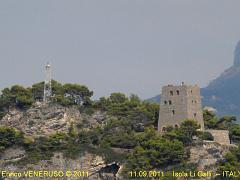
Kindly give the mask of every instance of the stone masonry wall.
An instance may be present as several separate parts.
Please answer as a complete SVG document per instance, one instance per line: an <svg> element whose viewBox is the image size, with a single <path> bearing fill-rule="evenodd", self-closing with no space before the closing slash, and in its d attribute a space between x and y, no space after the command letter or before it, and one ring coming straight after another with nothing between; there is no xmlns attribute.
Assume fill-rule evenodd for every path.
<svg viewBox="0 0 240 180"><path fill-rule="evenodd" d="M214 138L214 141L219 143L220 144L230 144L229 133L229 131L227 130L205 130L206 132L210 132Z"/></svg>
<svg viewBox="0 0 240 180"><path fill-rule="evenodd" d="M160 107L160 113L158 125L158 129L160 132L164 131L164 128L171 125L171 126L176 127L180 125L184 120L189 119L195 119L201 126L202 131L204 127L203 120L203 118L201 105L200 88L197 86L188 86L183 84L179 86L176 86L170 85L162 87L162 93Z"/></svg>

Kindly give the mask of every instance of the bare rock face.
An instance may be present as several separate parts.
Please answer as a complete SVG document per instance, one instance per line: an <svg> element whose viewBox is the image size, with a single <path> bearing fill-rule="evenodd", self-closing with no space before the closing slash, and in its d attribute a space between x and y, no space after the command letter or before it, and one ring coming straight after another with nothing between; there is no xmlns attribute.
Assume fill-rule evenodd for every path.
<svg viewBox="0 0 240 180"><path fill-rule="evenodd" d="M3 167L7 164L8 164L19 161L20 160L25 157L25 150L23 148L19 147L13 147L6 149L2 155L1 153L0 162L0 170L2 166Z"/></svg>
<svg viewBox="0 0 240 180"><path fill-rule="evenodd" d="M96 111L91 115L81 114L79 110L73 107L63 107L63 106L54 104L46 105L40 103L36 103L26 111L22 111L17 109L11 109L0 121L0 125L3 125L13 127L23 132L28 136L32 138L40 136L48 136L57 132L67 132L72 125L83 125L83 128L88 129L98 126L104 126L107 118L107 114L100 111ZM102 157L87 152L78 156L77 158L71 159L64 156L62 152L55 152L53 156L48 160L42 160L35 164L26 164L24 167L19 165L19 162L28 155L22 147L12 147L6 149L0 156L0 170L8 171L21 172L32 170L35 171L41 171L45 170L50 171L63 171L65 174L67 170L72 172L76 171L88 173L88 177L83 178L81 177L70 177L58 178L61 179L105 179L112 180L116 179L117 173L119 172L120 166L114 162L107 165ZM22 177L19 179L27 179L29 178ZM53 178L45 178L49 180ZM42 179L40 178L35 178L36 179Z"/></svg>
<svg viewBox="0 0 240 180"><path fill-rule="evenodd" d="M216 171L215 167L214 165L221 160L223 160L225 154L231 150L229 149L236 147L235 145L228 145L220 144L216 142L208 141L204 141L203 144L196 146L191 147L190 150L190 158L189 162L197 165L197 169L200 170L207 170Z"/></svg>
<svg viewBox="0 0 240 180"><path fill-rule="evenodd" d="M96 111L91 115L88 115L84 114L83 117L84 121L85 120L84 124L87 125L88 128L94 128L98 126L102 126L101 127L105 125L106 125L106 121L105 121L108 117L107 113L106 112Z"/></svg>
<svg viewBox="0 0 240 180"><path fill-rule="evenodd" d="M53 157L49 160L42 160L35 164L27 164L26 166L22 167L17 166L15 162L16 162L26 155L23 149L19 147L15 147L15 149L11 148L6 149L3 155L0 160L0 169L4 169L4 171L25 172L30 170L39 171L60 171L64 173L64 177L58 178L53 178L56 179L86 179L93 180L95 179L112 180L116 179L117 174L120 168L120 166L116 163L106 164L101 156L97 156L90 153L86 153L83 155L75 159L69 159L63 156L62 152L56 152ZM73 175L70 177L66 177L66 172L70 170ZM19 179L29 179L23 176ZM41 178L33 177L36 179L43 179ZM45 179L53 179L46 177Z"/></svg>
<svg viewBox="0 0 240 180"><path fill-rule="evenodd" d="M59 105L47 105L37 103L26 111L22 111L15 109L11 109L8 114L7 114L0 120L0 124L16 128L22 131L26 134L30 136L40 136L47 135L58 132L67 132L72 123L75 124L80 123L82 122L82 118L80 112L75 108L66 108Z"/></svg>

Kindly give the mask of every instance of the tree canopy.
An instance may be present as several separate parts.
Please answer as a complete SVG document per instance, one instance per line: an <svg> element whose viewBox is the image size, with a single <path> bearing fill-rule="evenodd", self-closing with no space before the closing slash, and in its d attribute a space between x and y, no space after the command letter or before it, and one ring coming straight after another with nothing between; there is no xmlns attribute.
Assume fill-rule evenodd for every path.
<svg viewBox="0 0 240 180"><path fill-rule="evenodd" d="M199 136L199 132L198 129L200 129L200 125L195 121L194 120L190 120L186 119L188 120L183 121L180 126L179 128L175 128L171 127L172 126L166 128L167 131L163 136L168 139L174 141L172 140L177 140L181 141L184 145L192 145L194 135L195 136Z"/></svg>
<svg viewBox="0 0 240 180"><path fill-rule="evenodd" d="M0 110L2 114L7 108L11 107L16 107L22 109L23 109L27 108L31 106L33 102L38 101L43 101L44 82L38 82L40 83L33 84L32 87L25 88L25 87L19 85L15 85L9 88L6 88L2 90L2 92L0 96ZM78 105L85 106L91 104L91 99L90 99L93 94L93 92L91 91L85 86L77 84L72 84L68 83L63 85L57 81L53 80L52 83L52 98L53 102L57 102L63 105Z"/></svg>
<svg viewBox="0 0 240 180"><path fill-rule="evenodd" d="M227 115L219 118L212 112L205 110L204 109L203 114L204 121L205 127L206 129L210 129L225 130L229 130L229 136L232 143L236 143L236 144L240 143L240 125L235 121L237 120L235 116L233 116Z"/></svg>

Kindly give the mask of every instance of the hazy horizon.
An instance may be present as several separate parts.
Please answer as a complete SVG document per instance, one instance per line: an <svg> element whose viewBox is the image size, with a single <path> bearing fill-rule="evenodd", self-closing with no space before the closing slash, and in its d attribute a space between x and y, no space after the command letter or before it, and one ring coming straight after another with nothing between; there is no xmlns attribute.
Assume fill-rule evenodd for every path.
<svg viewBox="0 0 240 180"><path fill-rule="evenodd" d="M84 84L94 91L94 99L103 96L107 96L112 92L122 92L128 94L134 93L145 99L159 94L163 85L170 84L179 84L183 81L189 84L197 84L201 87L205 87L208 83L233 64L233 53L236 45L240 38L240 24L238 20L240 1L208 0L195 1L189 0L163 0L159 1L149 0L121 0L117 1L105 0L98 1L78 0L65 1L61 0L29 0L13 1L3 0L0 4L0 20L1 24L0 33L0 89L15 84L29 86L34 83L44 80L44 66L47 61L51 62L53 69L53 78L63 83L67 82Z"/></svg>

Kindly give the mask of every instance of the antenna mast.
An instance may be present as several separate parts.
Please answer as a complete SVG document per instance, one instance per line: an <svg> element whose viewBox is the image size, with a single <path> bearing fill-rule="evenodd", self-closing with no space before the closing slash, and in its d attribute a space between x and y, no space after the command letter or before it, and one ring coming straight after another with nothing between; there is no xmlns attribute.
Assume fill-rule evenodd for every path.
<svg viewBox="0 0 240 180"><path fill-rule="evenodd" d="M52 87L51 85L52 77L51 64L50 66L49 61L45 66L45 75L44 90L44 95L43 99L44 103L45 103L49 102L51 97L52 97Z"/></svg>

